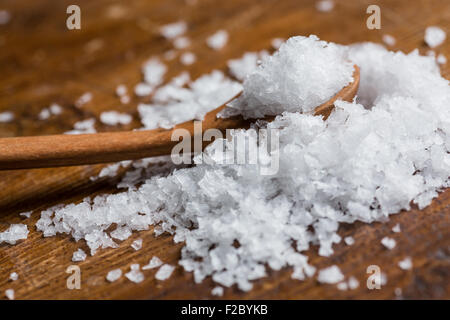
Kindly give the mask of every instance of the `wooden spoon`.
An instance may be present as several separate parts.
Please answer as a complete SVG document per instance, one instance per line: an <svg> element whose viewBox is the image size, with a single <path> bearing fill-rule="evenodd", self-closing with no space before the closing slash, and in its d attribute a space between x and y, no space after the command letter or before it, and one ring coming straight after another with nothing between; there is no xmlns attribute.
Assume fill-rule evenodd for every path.
<svg viewBox="0 0 450 320"><path fill-rule="evenodd" d="M4 138L0 139L0 170L22 169L81 165L114 162L125 160L130 160L171 154L173 147L180 141L171 141L172 132L176 129L186 129L194 140L194 121L189 121L178 125L169 130L161 129L142 131L108 132L104 133L73 135L57 135ZM202 133L208 129L217 129L223 132L227 129L248 128L254 120L249 119L245 120L241 117L223 118L215 117L226 105L222 106L206 114L202 123ZM359 69L356 65L353 76L354 81L340 91L332 98L315 109L314 115L321 115L326 119L334 108L334 102L339 99L347 101L352 101L358 89L360 77ZM270 121L276 117L266 117L265 120ZM206 142L203 147L207 146Z"/></svg>

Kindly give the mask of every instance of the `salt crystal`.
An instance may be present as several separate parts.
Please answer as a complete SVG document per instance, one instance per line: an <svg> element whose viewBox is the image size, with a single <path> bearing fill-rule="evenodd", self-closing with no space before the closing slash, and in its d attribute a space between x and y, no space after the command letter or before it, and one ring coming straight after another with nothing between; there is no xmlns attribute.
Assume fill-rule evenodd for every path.
<svg viewBox="0 0 450 320"><path fill-rule="evenodd" d="M131 96L125 95L120 97L120 101L122 104L126 104L130 103L131 100L130 97Z"/></svg>
<svg viewBox="0 0 450 320"><path fill-rule="evenodd" d="M224 292L224 291L223 287L217 286L212 289L211 294L215 296L223 296Z"/></svg>
<svg viewBox="0 0 450 320"><path fill-rule="evenodd" d="M57 104L54 103L50 105L49 109L51 114L53 115L57 115L61 114L63 110L61 106Z"/></svg>
<svg viewBox="0 0 450 320"><path fill-rule="evenodd" d="M15 272L14 272L10 274L10 280L13 281L19 280L18 279L19 277L17 273Z"/></svg>
<svg viewBox="0 0 450 320"><path fill-rule="evenodd" d="M95 120L94 118L90 118L85 120L79 121L74 124L74 129L64 133L67 134L83 134L96 133L95 124Z"/></svg>
<svg viewBox="0 0 450 320"><path fill-rule="evenodd" d="M100 116L100 121L105 124L108 125L112 126L119 125L126 125L132 122L132 118L129 114L121 113L120 113L116 111L108 111L106 112L102 112Z"/></svg>
<svg viewBox="0 0 450 320"><path fill-rule="evenodd" d="M316 2L316 9L321 12L329 12L333 10L334 6L335 5L333 0L322 0Z"/></svg>
<svg viewBox="0 0 450 320"><path fill-rule="evenodd" d="M444 30L443 30L439 27L435 26L431 26L426 28L425 33L425 41L427 45L431 48L434 48L440 45L444 42L446 38L446 34Z"/></svg>
<svg viewBox="0 0 450 320"><path fill-rule="evenodd" d="M85 252L81 249L79 248L78 250L73 253L72 260L74 262L78 262L85 261L85 260L87 256Z"/></svg>
<svg viewBox="0 0 450 320"><path fill-rule="evenodd" d="M173 44L176 49L184 49L188 47L191 43L189 39L190 38L184 37L179 37L174 40Z"/></svg>
<svg viewBox="0 0 450 320"><path fill-rule="evenodd" d="M401 229L400 224L397 223L392 229L393 232L397 233L401 232Z"/></svg>
<svg viewBox="0 0 450 320"><path fill-rule="evenodd" d="M166 65L161 62L158 57L153 57L151 58L145 62L142 68L142 72L144 77L144 80L149 86L154 87L159 85L163 82L167 69Z"/></svg>
<svg viewBox="0 0 450 320"><path fill-rule="evenodd" d="M185 33L187 30L187 23L183 21L179 21L179 22L172 23L165 25L160 28L160 31L161 35L168 39L173 39L178 37Z"/></svg>
<svg viewBox="0 0 450 320"><path fill-rule="evenodd" d="M169 60L173 60L176 56L177 54L175 50L169 50L165 52L163 56L165 58L163 59Z"/></svg>
<svg viewBox="0 0 450 320"><path fill-rule="evenodd" d="M228 66L231 74L237 79L243 81L245 77L255 71L262 59L263 59L269 55L266 51L262 51L258 53L254 52L249 52L245 53L243 57L239 59L233 59L228 61Z"/></svg>
<svg viewBox="0 0 450 320"><path fill-rule="evenodd" d="M337 288L342 291L344 291L348 290L348 284L345 282L341 282L337 284Z"/></svg>
<svg viewBox="0 0 450 320"><path fill-rule="evenodd" d="M447 59L443 54L439 54L437 57L437 63L442 65L447 63Z"/></svg>
<svg viewBox="0 0 450 320"><path fill-rule="evenodd" d="M27 226L23 224L11 224L9 228L3 232L0 232L0 243L5 242L12 245L15 245L17 241L22 240L27 238L29 232Z"/></svg>
<svg viewBox="0 0 450 320"><path fill-rule="evenodd" d="M322 283L333 284L340 282L344 279L344 277L340 270L338 266L334 265L327 268L320 270L318 276L318 281Z"/></svg>
<svg viewBox="0 0 450 320"><path fill-rule="evenodd" d="M283 44L275 54L263 60L261 65L245 79L243 94L237 99L229 104L221 116L229 116L240 114L247 118L262 118L266 115L278 115L284 111L293 112L307 112L328 100L353 80L353 63L348 61L346 52L343 48L331 43L322 42L315 36L308 37L293 37Z"/></svg>
<svg viewBox="0 0 450 320"><path fill-rule="evenodd" d="M385 44L389 46L394 46L396 44L396 40L393 36L386 34L384 35L383 35L382 39Z"/></svg>
<svg viewBox="0 0 450 320"><path fill-rule="evenodd" d="M344 238L344 242L348 245L350 246L354 244L355 242L354 238L350 236L348 236Z"/></svg>
<svg viewBox="0 0 450 320"><path fill-rule="evenodd" d="M117 96L120 97L125 96L127 93L127 87L123 84L121 84L117 86L115 91Z"/></svg>
<svg viewBox="0 0 450 320"><path fill-rule="evenodd" d="M143 281L145 279L144 275L139 269L139 264L132 264L130 267L131 270L127 273L125 275L129 280L135 283L139 283Z"/></svg>
<svg viewBox="0 0 450 320"><path fill-rule="evenodd" d="M106 277L107 281L112 282L116 281L117 280L122 276L122 272L121 269L116 269L109 271Z"/></svg>
<svg viewBox="0 0 450 320"><path fill-rule="evenodd" d="M131 232L130 228L124 227L119 227L110 233L111 237L116 238L114 239L122 240L122 241L127 239L131 236L132 232Z"/></svg>
<svg viewBox="0 0 450 320"><path fill-rule="evenodd" d="M40 120L45 120L49 118L50 118L50 110L48 109L45 109L41 110L41 111L38 116Z"/></svg>
<svg viewBox="0 0 450 320"><path fill-rule="evenodd" d="M412 259L409 257L407 257L400 261L399 261L398 265L401 269L406 270L410 270L412 267Z"/></svg>
<svg viewBox="0 0 450 320"><path fill-rule="evenodd" d="M223 30L220 30L215 33L209 37L208 37L206 41L208 46L213 49L216 50L220 50L227 44L229 36L227 31Z"/></svg>
<svg viewBox="0 0 450 320"><path fill-rule="evenodd" d="M168 264L165 264L161 266L155 275L155 278L158 280L162 281L168 279L171 275L172 273L175 269L175 267Z"/></svg>
<svg viewBox="0 0 450 320"><path fill-rule="evenodd" d="M285 39L281 38L275 38L271 40L271 44L274 49L278 50L285 41Z"/></svg>
<svg viewBox="0 0 450 320"><path fill-rule="evenodd" d="M15 298L15 293L13 289L7 289L6 291L5 289L5 294L8 299L10 300L14 300Z"/></svg>
<svg viewBox="0 0 450 320"><path fill-rule="evenodd" d="M180 60L183 65L192 65L197 60L196 55L191 52L185 52L180 56Z"/></svg>
<svg viewBox="0 0 450 320"><path fill-rule="evenodd" d="M140 83L135 86L135 94L140 97L148 96L149 95L153 92L154 88L154 87L149 85L145 83Z"/></svg>
<svg viewBox="0 0 450 320"><path fill-rule="evenodd" d="M30 218L33 211L29 211L25 212L19 213L19 215L24 217L26 218Z"/></svg>
<svg viewBox="0 0 450 320"><path fill-rule="evenodd" d="M0 10L0 25L4 25L8 24L11 18L11 14L8 11L4 10Z"/></svg>
<svg viewBox="0 0 450 320"><path fill-rule="evenodd" d="M143 270L147 270L159 267L164 263L158 258L159 257L153 256L151 260L150 260L148 264L142 267Z"/></svg>
<svg viewBox="0 0 450 320"><path fill-rule="evenodd" d="M132 248L137 251L138 249L139 251L142 247L143 240L142 239L138 239L134 241L133 241L131 245Z"/></svg>
<svg viewBox="0 0 450 320"><path fill-rule="evenodd" d="M0 113L0 123L5 123L13 121L15 117L14 118L14 113L10 112L11 111L8 111Z"/></svg>
<svg viewBox="0 0 450 320"><path fill-rule="evenodd" d="M78 98L78 99L75 103L76 106L80 108L81 107L92 100L93 96L92 93L88 92L87 92Z"/></svg>
<svg viewBox="0 0 450 320"><path fill-rule="evenodd" d="M353 290L359 287L359 282L356 278L352 276L352 277L349 278L348 283L348 288L352 290Z"/></svg>
<svg viewBox="0 0 450 320"><path fill-rule="evenodd" d="M390 250L392 250L396 245L396 241L393 239L388 237L384 237L381 241L381 242L384 246Z"/></svg>

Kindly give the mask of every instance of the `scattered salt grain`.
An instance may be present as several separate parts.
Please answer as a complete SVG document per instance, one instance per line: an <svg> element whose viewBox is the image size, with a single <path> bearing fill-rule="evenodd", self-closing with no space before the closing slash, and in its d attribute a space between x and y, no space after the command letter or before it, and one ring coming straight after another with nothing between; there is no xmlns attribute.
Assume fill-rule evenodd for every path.
<svg viewBox="0 0 450 320"><path fill-rule="evenodd" d="M90 118L85 120L79 121L74 124L74 129L64 133L67 134L85 134L96 133L95 124L95 120L94 118Z"/></svg>
<svg viewBox="0 0 450 320"><path fill-rule="evenodd" d="M128 90L127 91L127 87L123 84L121 84L117 86L115 91L117 96L120 97L124 96L126 95Z"/></svg>
<svg viewBox="0 0 450 320"><path fill-rule="evenodd" d="M380 285L382 285L383 286L387 284L387 277L386 273L381 273L380 276Z"/></svg>
<svg viewBox="0 0 450 320"><path fill-rule="evenodd" d="M5 289L5 294L8 299L10 300L14 300L15 298L15 293L13 289L7 289L6 291Z"/></svg>
<svg viewBox="0 0 450 320"><path fill-rule="evenodd" d="M11 18L11 14L8 11L4 10L0 10L0 25L5 25L9 22Z"/></svg>
<svg viewBox="0 0 450 320"><path fill-rule="evenodd" d="M393 239L388 237L384 237L381 241L381 242L387 249L392 250L396 245L396 241Z"/></svg>
<svg viewBox="0 0 450 320"><path fill-rule="evenodd" d="M139 264L132 264L130 267L131 270L127 273L125 275L129 280L135 283L139 283L143 281L145 279L144 275L140 270Z"/></svg>
<svg viewBox="0 0 450 320"><path fill-rule="evenodd" d="M5 123L13 121L15 117L14 118L14 113L10 112L11 111L8 111L0 113L0 123Z"/></svg>
<svg viewBox="0 0 450 320"><path fill-rule="evenodd" d="M346 50L342 47L335 44L319 40L316 36L304 37L299 36L288 39L274 55L263 60L261 65L245 79L243 94L237 99L229 104L221 116L229 116L241 114L246 118L261 118L267 115L278 115L284 111L293 112L308 112L333 97L336 93L353 80L353 63L348 61Z"/></svg>
<svg viewBox="0 0 450 320"><path fill-rule="evenodd" d="M341 282L337 284L338 291L339 290L344 291L348 290L348 284L345 282Z"/></svg>
<svg viewBox="0 0 450 320"><path fill-rule="evenodd" d="M85 261L85 260L87 256L85 252L81 249L79 248L78 250L73 253L72 260L74 262L78 262Z"/></svg>
<svg viewBox="0 0 450 320"><path fill-rule="evenodd" d="M126 104L130 103L131 99L130 96L126 95L120 97L120 102L125 105Z"/></svg>
<svg viewBox="0 0 450 320"><path fill-rule="evenodd" d="M177 52L174 50L170 50L166 51L163 55L164 59L167 60L172 60L177 56Z"/></svg>
<svg viewBox="0 0 450 320"><path fill-rule="evenodd" d="M401 269L406 270L410 270L412 267L412 259L409 257L407 257L400 261L399 261L398 265Z"/></svg>
<svg viewBox="0 0 450 320"><path fill-rule="evenodd" d="M141 239L137 239L132 242L131 247L136 251L140 250L142 248L143 240Z"/></svg>
<svg viewBox="0 0 450 320"><path fill-rule="evenodd" d="M154 87L158 86L159 85L164 82L164 77L167 71L167 66L160 61L157 57L152 57L143 64L142 71L144 79L144 80L149 86Z"/></svg>
<svg viewBox="0 0 450 320"><path fill-rule="evenodd" d="M334 265L327 268L320 270L318 276L317 280L321 283L334 284L340 282L344 280L344 276L341 272L338 266Z"/></svg>
<svg viewBox="0 0 450 320"><path fill-rule="evenodd" d="M62 113L62 107L57 104L51 104L50 107L42 109L38 116L39 119L42 120L46 120L52 116L53 115L58 115Z"/></svg>
<svg viewBox="0 0 450 320"><path fill-rule="evenodd" d="M426 43L430 48L434 48L440 45L444 42L446 38L446 34L444 30L439 27L435 26L431 26L426 28L425 33L425 39L424 39Z"/></svg>
<svg viewBox="0 0 450 320"><path fill-rule="evenodd" d="M112 282L116 281L117 280L122 276L122 272L121 269L116 269L109 271L106 277L107 281Z"/></svg>
<svg viewBox="0 0 450 320"><path fill-rule="evenodd" d="M168 264L165 264L161 266L155 275L155 278L162 281L168 279L171 275L172 273L175 269L175 267Z"/></svg>
<svg viewBox="0 0 450 320"><path fill-rule="evenodd" d="M80 96L75 103L75 106L79 108L88 103L92 100L93 96L92 94L93 93L87 92Z"/></svg>
<svg viewBox="0 0 450 320"><path fill-rule="evenodd" d="M217 286L216 287L212 289L211 294L215 296L223 296L224 292L224 291L223 287Z"/></svg>
<svg viewBox="0 0 450 320"><path fill-rule="evenodd" d="M348 236L344 238L344 242L349 246L353 245L355 242L354 238L350 236Z"/></svg>
<svg viewBox="0 0 450 320"><path fill-rule="evenodd" d="M359 282L355 277L351 276L348 281L348 288L351 290L353 290L359 287Z"/></svg>
<svg viewBox="0 0 450 320"><path fill-rule="evenodd" d="M333 10L334 6L335 5L333 0L322 0L316 2L316 9L321 12L329 12Z"/></svg>
<svg viewBox="0 0 450 320"><path fill-rule="evenodd" d="M447 63L447 59L443 54L439 54L437 57L437 63L442 65Z"/></svg>
<svg viewBox="0 0 450 320"><path fill-rule="evenodd" d="M173 42L174 47L177 49L184 49L190 46L191 42L190 42L189 38L185 37L177 37Z"/></svg>
<svg viewBox="0 0 450 320"><path fill-rule="evenodd" d="M197 60L196 55L191 52L184 52L180 57L180 62L184 65L192 65Z"/></svg>
<svg viewBox="0 0 450 320"><path fill-rule="evenodd" d="M9 278L10 278L11 281L15 281L18 280L19 277L17 273L16 272L12 272L14 273L11 273Z"/></svg>
<svg viewBox="0 0 450 320"><path fill-rule="evenodd" d="M187 23L183 21L179 21L179 22L172 23L165 25L160 28L160 32L162 36L163 36L167 39L174 39L184 34L187 30Z"/></svg>
<svg viewBox="0 0 450 320"><path fill-rule="evenodd" d="M0 243L5 242L12 245L15 245L17 241L27 239L28 234L29 232L27 226L23 224L11 224L9 228L3 232L0 232Z"/></svg>
<svg viewBox="0 0 450 320"><path fill-rule="evenodd" d="M227 31L223 30L220 30L215 33L209 37L208 37L206 41L208 46L213 49L216 50L220 50L227 44L229 36Z"/></svg>
<svg viewBox="0 0 450 320"><path fill-rule="evenodd" d="M151 260L150 260L148 264L142 267L142 270L147 270L159 267L164 263L156 256L153 256Z"/></svg>
<svg viewBox="0 0 450 320"><path fill-rule="evenodd" d="M153 92L154 88L154 87L149 85L145 83L140 83L135 86L135 92L136 96L140 97L144 97L149 95Z"/></svg>
<svg viewBox="0 0 450 320"><path fill-rule="evenodd" d="M385 44L389 46L394 46L396 44L396 40L393 36L386 34L382 36L382 39Z"/></svg>
<svg viewBox="0 0 450 320"><path fill-rule="evenodd" d="M392 229L393 232L396 233L400 233L401 231L401 229L400 224L397 223Z"/></svg>
<svg viewBox="0 0 450 320"><path fill-rule="evenodd" d="M281 38L275 38L271 40L271 45L274 49L278 50L280 47L285 41L285 39Z"/></svg>
<svg viewBox="0 0 450 320"><path fill-rule="evenodd" d="M106 112L102 112L100 116L100 121L105 124L108 125L112 126L119 125L126 125L132 122L132 116L128 114L122 113L120 113L116 111L108 111Z"/></svg>
<svg viewBox="0 0 450 320"><path fill-rule="evenodd" d="M115 230L110 233L111 237L122 241L128 239L131 235L132 233L130 228L126 227L117 227Z"/></svg>
<svg viewBox="0 0 450 320"><path fill-rule="evenodd" d="M25 212L19 213L19 215L24 217L26 218L30 218L33 211L29 211Z"/></svg>

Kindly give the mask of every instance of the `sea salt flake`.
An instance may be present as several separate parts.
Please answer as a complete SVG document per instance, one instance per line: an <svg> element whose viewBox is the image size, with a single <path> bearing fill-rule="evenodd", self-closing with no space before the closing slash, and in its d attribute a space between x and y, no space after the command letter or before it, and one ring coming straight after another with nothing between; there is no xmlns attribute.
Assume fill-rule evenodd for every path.
<svg viewBox="0 0 450 320"><path fill-rule="evenodd" d="M30 218L33 211L26 211L28 212L23 212L19 213L19 215L24 217L26 218Z"/></svg>
<svg viewBox="0 0 450 320"><path fill-rule="evenodd" d="M439 27L435 26L430 26L426 28L425 33L425 41L427 45L431 48L434 48L440 45L444 42L446 38L446 34L444 30Z"/></svg>
<svg viewBox="0 0 450 320"><path fill-rule="evenodd" d="M110 282L113 282L121 278L122 274L122 273L121 269L116 269L109 271L106 277L106 280Z"/></svg>
<svg viewBox="0 0 450 320"><path fill-rule="evenodd" d="M359 287L359 282L356 278L352 276L352 277L349 278L348 283L348 288L351 290L353 290Z"/></svg>
<svg viewBox="0 0 450 320"><path fill-rule="evenodd" d="M413 264L412 263L412 259L409 257L407 257L400 261L399 261L398 265L401 269L405 270L409 270L412 269Z"/></svg>
<svg viewBox="0 0 450 320"><path fill-rule="evenodd" d="M162 36L163 36L167 39L173 39L178 37L182 35L186 32L188 27L186 22L182 21L178 21L178 22L171 23L163 26L160 28L160 32Z"/></svg>
<svg viewBox="0 0 450 320"><path fill-rule="evenodd" d="M401 231L401 229L400 224L397 223L392 229L392 231L396 233L400 233Z"/></svg>
<svg viewBox="0 0 450 320"><path fill-rule="evenodd" d="M124 113L120 113L116 111L105 111L107 112L102 112L100 116L100 121L105 124L108 125L112 126L119 125L125 125L130 124L132 120L132 116L128 114Z"/></svg>
<svg viewBox="0 0 450 320"><path fill-rule="evenodd" d="M161 281L166 280L170 277L172 273L175 269L175 267L168 264L165 264L160 267L155 275L155 277L156 279Z"/></svg>
<svg viewBox="0 0 450 320"><path fill-rule="evenodd" d="M75 103L75 106L79 108L83 106L91 101L92 101L93 96L92 93L88 92L87 92L80 96Z"/></svg>
<svg viewBox="0 0 450 320"><path fill-rule="evenodd" d="M0 243L5 242L11 245L15 245L17 241L27 239L27 237L29 232L27 226L23 224L11 224L8 229L3 232L0 232Z"/></svg>
<svg viewBox="0 0 450 320"><path fill-rule="evenodd" d="M191 65L196 62L197 59L195 54L191 52L184 52L180 57L180 62L184 65Z"/></svg>
<svg viewBox="0 0 450 320"><path fill-rule="evenodd" d="M12 272L10 275L9 279L12 281L14 281L18 280L19 277L17 273L16 272Z"/></svg>
<svg viewBox="0 0 450 320"><path fill-rule="evenodd" d="M163 63L156 57L152 57L143 64L142 71L145 82L151 87L155 87L163 83L164 77L167 71L167 66Z"/></svg>
<svg viewBox="0 0 450 320"><path fill-rule="evenodd" d="M340 270L338 266L334 265L327 268L320 270L317 278L320 283L334 284L340 282L345 279L344 278L344 277Z"/></svg>
<svg viewBox="0 0 450 320"><path fill-rule="evenodd" d="M173 42L174 47L177 49L184 49L190 46L191 42L190 42L189 38L185 37L177 37Z"/></svg>
<svg viewBox="0 0 450 320"><path fill-rule="evenodd" d="M390 250L392 250L396 245L396 241L393 239L388 237L384 237L381 241L381 242L384 246Z"/></svg>
<svg viewBox="0 0 450 320"><path fill-rule="evenodd" d="M344 238L344 242L349 246L353 245L355 242L354 238L350 236L348 236Z"/></svg>
<svg viewBox="0 0 450 320"><path fill-rule="evenodd" d="M223 296L224 292L224 291L223 287L217 286L212 289L211 294L215 296Z"/></svg>
<svg viewBox="0 0 450 320"><path fill-rule="evenodd" d="M385 44L389 46L394 46L396 44L396 40L393 36L386 34L382 36L382 39Z"/></svg>
<svg viewBox="0 0 450 320"><path fill-rule="evenodd" d="M271 40L271 45L274 49L278 50L285 41L285 39L281 38L275 38Z"/></svg>
<svg viewBox="0 0 450 320"><path fill-rule="evenodd" d="M334 6L335 5L333 0L322 0L316 2L316 9L321 12L329 12L333 10Z"/></svg>
<svg viewBox="0 0 450 320"><path fill-rule="evenodd" d="M73 253L72 260L74 262L78 262L85 261L85 260L87 256L85 252L81 249L79 248L78 250Z"/></svg>
<svg viewBox="0 0 450 320"><path fill-rule="evenodd" d="M447 57L446 59L445 55L441 54L439 54L436 59L437 63L441 65L443 65L447 63Z"/></svg>
<svg viewBox="0 0 450 320"><path fill-rule="evenodd" d="M135 283L139 283L141 282L145 279L144 275L139 269L139 264L132 264L130 267L130 271L124 275L129 279L129 280Z"/></svg>
<svg viewBox="0 0 450 320"><path fill-rule="evenodd" d="M224 30L220 30L215 33L209 37L208 37L206 41L208 46L213 49L216 50L221 50L227 44L229 36L228 32Z"/></svg>
<svg viewBox="0 0 450 320"><path fill-rule="evenodd" d="M144 97L149 95L154 91L154 87L146 83L140 83L136 85L134 90L137 97Z"/></svg>
<svg viewBox="0 0 450 320"><path fill-rule="evenodd" d="M142 269L143 270L147 270L159 267L164 263L156 256L153 256L147 265L143 266Z"/></svg>
<svg viewBox="0 0 450 320"><path fill-rule="evenodd" d="M115 90L117 96L120 97L124 96L126 95L128 91L126 85L122 84L121 84L117 86Z"/></svg>
<svg viewBox="0 0 450 320"><path fill-rule="evenodd" d="M15 117L13 113L9 111L5 111L5 112L0 113L0 123L7 123L13 121Z"/></svg>
<svg viewBox="0 0 450 320"><path fill-rule="evenodd" d="M94 118L90 118L85 120L79 121L74 124L74 129L70 131L65 132L65 134L85 134L96 133L95 124L96 120Z"/></svg>
<svg viewBox="0 0 450 320"><path fill-rule="evenodd" d="M5 289L5 294L8 299L10 300L14 300L15 298L15 293L13 289L7 289L6 291Z"/></svg>
<svg viewBox="0 0 450 320"><path fill-rule="evenodd" d="M137 239L132 242L131 247L136 251L140 250L142 247L143 240L141 239Z"/></svg>

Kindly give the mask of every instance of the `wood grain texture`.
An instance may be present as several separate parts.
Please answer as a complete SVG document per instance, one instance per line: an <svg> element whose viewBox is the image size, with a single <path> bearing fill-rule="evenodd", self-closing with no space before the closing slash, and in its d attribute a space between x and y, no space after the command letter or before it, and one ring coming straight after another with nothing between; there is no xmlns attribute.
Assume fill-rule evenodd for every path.
<svg viewBox="0 0 450 320"><path fill-rule="evenodd" d="M12 23L0 27L0 111L13 110L17 117L12 123L0 124L0 137L58 134L71 129L75 122L91 117L98 118L102 111L115 110L132 113L136 119L128 126L118 127L96 126L99 131L128 130L139 126L136 109L139 99L134 97L129 105L121 105L114 92L116 86L124 82L130 90L141 80L140 65L152 55L162 56L172 45L158 35L157 27L183 18L189 25L188 35L192 42L191 51L197 55L198 61L187 69L176 59L167 62L169 69L167 80L186 69L195 77L217 68L225 70L227 60L239 57L245 52L269 48L271 38L313 33L326 40L346 44L361 41L381 42L382 34L391 34L398 40L394 48L408 52L418 47L423 54L429 49L423 43L424 29L430 25L438 25L450 34L450 2L446 0L419 0L375 1L382 9L382 30L369 30L365 27L366 7L374 1L336 1L336 8L330 13L316 12L313 1L283 0L200 0L187 2L183 0L76 1L58 0L1 0L0 9L9 9L12 14ZM178 267L170 280L159 282L154 279L154 271L145 271L146 281L137 285L123 278L114 283L106 283L105 276L108 271L120 267L125 272L132 263L146 264L153 254L172 264L177 263L182 245L173 243L171 236L165 235L155 238L151 230L138 232L115 249L102 250L79 265L82 273L82 289L67 290L65 269L71 264L72 253L78 248L88 250L84 242L76 243L66 235L44 239L34 226L40 211L54 204L76 202L89 195L116 192L114 184L117 179L90 181L90 177L98 173L102 165L0 172L0 232L13 223L26 223L31 231L28 239L15 246L0 244L0 299L5 289L14 288L18 299L155 299L182 298L209 299L214 285L210 279L195 285L191 274ZM337 263L345 275L358 277L360 288L343 292L330 285L319 285L314 278L302 282L290 279L291 270L270 271L267 278L257 281L252 291L244 294L234 287L226 289L224 298L255 299L395 299L394 289L400 288L405 299L450 298L450 190L445 190L424 210L413 209L393 216L385 223L341 225L340 236L353 236L357 242L350 247L342 243L335 246L335 254L329 258L318 257L316 247L307 252L312 264L320 269ZM366 268L372 264L378 265L387 276L387 284L379 290L368 290L365 285L367 279ZM66 7L74 2L82 7L82 31L68 31L65 26ZM221 28L230 31L231 41L223 50L216 52L206 47L205 38ZM40 110L54 102L64 106L63 115L44 121L37 119ZM80 109L74 106L75 100L85 92L93 93L93 100ZM414 268L404 272L396 264L406 256L412 256ZM398 241L394 250L386 250L379 242L386 235ZM134 251L129 244L139 237L145 241L141 251ZM434 51L450 57L450 40ZM31 219L20 218L18 212L34 210ZM443 75L449 79L450 67L449 62L440 69ZM12 271L19 273L19 280L11 282L7 279ZM403 231L395 235L390 229L399 222Z"/></svg>

